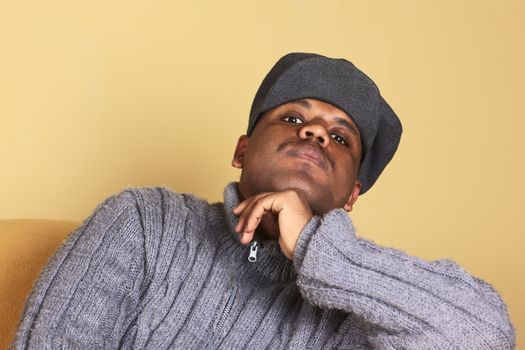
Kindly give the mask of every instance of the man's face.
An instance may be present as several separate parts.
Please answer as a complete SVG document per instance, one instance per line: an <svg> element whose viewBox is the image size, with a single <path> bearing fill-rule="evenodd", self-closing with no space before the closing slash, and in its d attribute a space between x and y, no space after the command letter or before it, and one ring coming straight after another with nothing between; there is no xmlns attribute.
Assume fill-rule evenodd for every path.
<svg viewBox="0 0 525 350"><path fill-rule="evenodd" d="M359 132L356 125L345 112L328 103L313 99L303 99L281 105L265 113L260 119L251 136L241 136L238 142L232 165L242 170L239 187L242 197L247 198L262 192L271 192L294 188L302 190L305 194L312 210L316 214L322 214L334 208L344 208L349 212L358 196L361 185L357 179L362 150Z"/></svg>

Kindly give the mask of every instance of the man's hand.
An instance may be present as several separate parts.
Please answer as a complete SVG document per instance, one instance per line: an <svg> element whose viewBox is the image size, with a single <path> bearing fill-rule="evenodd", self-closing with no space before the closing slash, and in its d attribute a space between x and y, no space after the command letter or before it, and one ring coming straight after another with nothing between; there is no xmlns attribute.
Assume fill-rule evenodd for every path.
<svg viewBox="0 0 525 350"><path fill-rule="evenodd" d="M264 215L273 213L277 217L279 233L279 242L281 249L288 258L292 261L297 241L302 230L306 224L313 216L309 205L303 192L297 189L289 189L287 190L278 192L262 193L242 201L238 206L233 209L233 213L239 216L239 221L235 228L236 232L241 233L241 243L247 244L252 240L256 229L259 225Z"/></svg>

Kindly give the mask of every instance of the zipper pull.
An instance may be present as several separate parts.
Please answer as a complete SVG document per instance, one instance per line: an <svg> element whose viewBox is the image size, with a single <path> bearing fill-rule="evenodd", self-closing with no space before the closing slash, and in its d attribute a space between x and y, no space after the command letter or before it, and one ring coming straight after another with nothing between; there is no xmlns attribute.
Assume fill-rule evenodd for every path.
<svg viewBox="0 0 525 350"><path fill-rule="evenodd" d="M259 243L255 240L250 243L250 251L248 259L248 261L252 262L256 262L257 260L257 252L259 245Z"/></svg>

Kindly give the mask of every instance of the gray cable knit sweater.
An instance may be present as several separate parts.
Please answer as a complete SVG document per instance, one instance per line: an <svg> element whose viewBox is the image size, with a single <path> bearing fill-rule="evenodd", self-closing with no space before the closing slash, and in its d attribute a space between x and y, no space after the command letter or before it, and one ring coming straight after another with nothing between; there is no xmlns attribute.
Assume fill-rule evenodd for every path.
<svg viewBox="0 0 525 350"><path fill-rule="evenodd" d="M321 217L312 217L300 236L292 263L280 251L277 242L264 242L258 249L255 262L248 262L250 248L240 244L233 229L236 219L231 210L239 202L235 183L226 187L224 203L209 204L190 195L174 193L162 188L128 190L106 200L65 242L42 273L27 302L13 347L17 349L272 349L513 349L515 340L505 304L491 286L467 273L453 262L447 260L427 262L392 249L382 248L367 240L357 239L351 221L343 210L334 210Z"/></svg>

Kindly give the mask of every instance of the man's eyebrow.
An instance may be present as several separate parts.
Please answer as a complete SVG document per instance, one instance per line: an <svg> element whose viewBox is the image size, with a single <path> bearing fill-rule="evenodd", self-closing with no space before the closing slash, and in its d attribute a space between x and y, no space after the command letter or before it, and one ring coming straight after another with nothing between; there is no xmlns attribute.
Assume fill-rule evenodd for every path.
<svg viewBox="0 0 525 350"><path fill-rule="evenodd" d="M359 131L347 120L343 118L339 117L335 117L334 120L337 124L341 125L346 128L355 135L355 136L360 137Z"/></svg>
<svg viewBox="0 0 525 350"><path fill-rule="evenodd" d="M307 109L311 109L312 106L311 105L306 99L300 99L290 102L296 104L297 104Z"/></svg>

